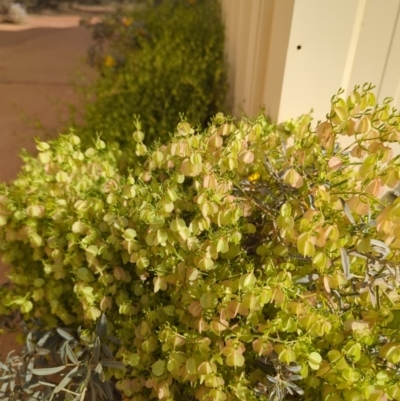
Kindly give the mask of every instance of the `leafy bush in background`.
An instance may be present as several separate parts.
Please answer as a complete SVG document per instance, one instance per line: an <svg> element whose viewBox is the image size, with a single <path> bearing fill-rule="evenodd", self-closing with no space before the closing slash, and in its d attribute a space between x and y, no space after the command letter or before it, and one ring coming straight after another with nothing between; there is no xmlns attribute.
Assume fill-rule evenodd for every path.
<svg viewBox="0 0 400 401"><path fill-rule="evenodd" d="M271 125L264 115L236 122L219 114L204 132L182 121L170 143L149 149L142 143L143 133L135 132L129 146L141 155L134 169L125 174L117 169L118 150L108 147L98 138L93 148L83 149L77 135L64 135L52 143L38 142L39 158L25 157L25 165L16 182L1 187L0 250L5 261L13 266L10 276L11 289L3 289L3 315L14 309L20 310L28 325L83 327L88 337L103 313L108 319L107 333L118 338L121 344L115 346L115 357L126 366L122 369L104 367L104 380L110 381L127 400L254 400L258 397L274 400L292 399L346 401L400 399L399 277L400 239L400 199L385 206L379 198L384 186L395 187L399 182L399 156L393 157L390 144L399 141L400 114L387 101L377 106L369 86L356 90L346 99L334 95L328 120L311 129L309 114L280 126ZM339 137L349 137L352 143L344 149L338 143Z"/></svg>
<svg viewBox="0 0 400 401"><path fill-rule="evenodd" d="M48 9L56 9L63 5L67 5L72 6L76 4L83 5L101 5L110 4L117 5L123 2L125 0L81 0L77 1L69 0L19 0L18 2L27 7L29 11L40 11Z"/></svg>
<svg viewBox="0 0 400 401"><path fill-rule="evenodd" d="M5 22L19 24L25 22L27 17L27 13L25 9L19 2L15 2L10 0L0 0L0 22Z"/></svg>
<svg viewBox="0 0 400 401"><path fill-rule="evenodd" d="M218 112L223 111L227 87L224 57L224 27L221 20L221 8L218 0L165 0L156 7L145 3L135 7L130 11L121 11L110 15L102 23L91 27L95 44L89 53L90 62L100 74L93 84L85 85L81 88L84 99L83 116L84 125L77 128L80 136L85 144L92 144L92 137L100 132L106 142L117 141L125 151L133 132L137 129L135 115L140 115L141 130L146 133L144 144L150 144L157 140L166 142L180 120L180 114L184 113L188 120L195 124L206 126L210 118Z"/></svg>

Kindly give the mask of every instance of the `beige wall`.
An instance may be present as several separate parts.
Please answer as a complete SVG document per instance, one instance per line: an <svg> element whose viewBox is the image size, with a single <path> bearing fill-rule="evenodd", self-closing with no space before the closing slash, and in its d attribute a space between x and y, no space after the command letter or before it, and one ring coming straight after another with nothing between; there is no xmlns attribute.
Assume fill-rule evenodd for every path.
<svg viewBox="0 0 400 401"><path fill-rule="evenodd" d="M243 111L253 116L263 105L270 117L280 121L308 112L313 108L316 119L323 119L328 110L331 96L341 87L351 92L355 84L370 82L377 85L376 92L380 101L387 96L394 96L394 105L400 110L400 0L278 0L221 0L225 16L227 37L226 51L230 67L230 80L231 88L229 100L237 116Z"/></svg>
<svg viewBox="0 0 400 401"><path fill-rule="evenodd" d="M292 12L294 0L221 0L225 17L226 29L226 50L229 66L229 80L230 84L229 103L235 114L240 115L243 111L251 115L256 114L262 105L267 105L269 114L276 114L279 101L272 101L280 98L287 49L289 38Z"/></svg>

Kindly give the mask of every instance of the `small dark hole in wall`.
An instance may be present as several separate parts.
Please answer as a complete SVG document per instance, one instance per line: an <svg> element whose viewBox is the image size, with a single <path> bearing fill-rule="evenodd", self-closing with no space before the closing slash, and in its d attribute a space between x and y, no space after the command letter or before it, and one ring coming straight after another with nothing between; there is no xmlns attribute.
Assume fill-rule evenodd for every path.
<svg viewBox="0 0 400 401"><path fill-rule="evenodd" d="M300 45L299 45L297 46L297 50L299 50L303 47Z"/></svg>

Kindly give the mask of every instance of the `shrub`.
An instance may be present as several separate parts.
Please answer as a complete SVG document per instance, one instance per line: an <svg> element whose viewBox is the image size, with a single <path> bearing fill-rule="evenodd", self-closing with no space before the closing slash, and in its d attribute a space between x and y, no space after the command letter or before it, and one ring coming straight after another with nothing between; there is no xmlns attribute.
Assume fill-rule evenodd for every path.
<svg viewBox="0 0 400 401"><path fill-rule="evenodd" d="M132 11L121 11L110 15L102 23L91 27L95 44L89 51L89 58L91 63L99 73L99 77L92 83L81 88L84 97L83 126L79 128L79 134L86 145L92 142L93 136L100 132L106 142L117 141L123 150L129 142L132 132L137 129L135 115L140 115L142 130L146 132L145 143L150 144L157 140L166 142L180 120L180 113L184 113L194 125L199 124L206 126L212 116L223 110L227 87L224 57L224 27L221 20L221 8L218 0L179 0L165 0L156 7L144 4L133 7Z"/></svg>
<svg viewBox="0 0 400 401"><path fill-rule="evenodd" d="M95 331L90 334L79 329L75 336L61 328L46 332L29 332L26 338L26 344L22 351L19 355L12 352L9 353L4 363L0 363L0 376L3 382L0 391L1 399L5 401L42 401L51 399L55 401L76 400L85 400L85 393L88 388L92 399L99 400L120 400L119 394L116 390L114 384L105 376L104 369L109 368L120 369L124 367L123 363L113 360L112 344L119 343L107 335L107 322L104 314L99 321Z"/></svg>
<svg viewBox="0 0 400 401"><path fill-rule="evenodd" d="M3 14L7 14L10 6L12 2L10 1L12 0L0 0L0 13Z"/></svg>
<svg viewBox="0 0 400 401"><path fill-rule="evenodd" d="M81 149L77 135L65 135L51 143L38 142L39 158L25 157L25 164L18 180L1 188L1 251L5 261L13 266L10 275L12 290L3 290L4 310L18 308L27 322L32 318L51 328L61 324L75 328L82 325L89 334L103 313L109 318L108 333L120 339L115 357L126 365L123 370L107 369L105 375L127 399L138 401L150 399L254 400L259 396L275 400L292 399L345 401L393 399L400 400L399 366L400 360L399 313L400 201L385 205L378 199L384 186L395 187L399 181L399 156L393 157L390 144L399 141L400 114L391 108L389 99L377 106L370 86L355 89L347 99L334 95L328 119L312 129L309 114L280 126L270 124L264 115L236 122L219 113L203 133L182 120L169 144L146 149L141 132L135 132L130 146L143 159L127 175L117 171L118 152L97 139L94 148ZM343 148L337 140L349 136L351 144Z"/></svg>
<svg viewBox="0 0 400 401"><path fill-rule="evenodd" d="M11 23L20 24L25 22L27 18L27 13L24 7L19 3L15 3L11 1L7 0L0 0L0 15L2 15L0 22L2 21Z"/></svg>
<svg viewBox="0 0 400 401"><path fill-rule="evenodd" d="M19 2L25 6L29 11L41 11L45 9L56 9L63 4L70 6L75 3L82 5L103 5L113 3L111 4L120 3L124 0L79 0L78 2L74 2L70 0L19 0Z"/></svg>

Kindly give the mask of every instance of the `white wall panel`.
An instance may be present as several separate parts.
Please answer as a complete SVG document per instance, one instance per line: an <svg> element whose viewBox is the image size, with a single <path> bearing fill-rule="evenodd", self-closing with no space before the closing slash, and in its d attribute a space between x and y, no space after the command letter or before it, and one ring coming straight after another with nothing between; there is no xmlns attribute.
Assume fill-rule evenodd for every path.
<svg viewBox="0 0 400 401"><path fill-rule="evenodd" d="M385 60L385 67L382 74L379 89L379 101L386 97L393 97L396 108L400 110L400 1L394 1L397 6L397 12L393 15L397 18L392 26L392 35L390 41L390 45Z"/></svg>
<svg viewBox="0 0 400 401"><path fill-rule="evenodd" d="M356 85L366 82L371 82L379 86L382 80L385 69L386 60L389 54L394 30L395 30L398 11L400 3L398 0L392 0L386 1L384 7L381 0L369 0L365 2L365 8L362 17L362 22L359 26L359 35L354 52L354 58L351 64L351 76L348 83L343 86L350 90ZM386 11L382 12L382 7Z"/></svg>
<svg viewBox="0 0 400 401"><path fill-rule="evenodd" d="M377 86L376 92L380 101L387 96L395 97L395 106L400 109L400 0L221 0L227 24L227 54L230 66L230 103L237 116L243 111L253 116L263 105L271 117L279 121L305 113L314 108L315 119L323 119L329 110L330 98L342 86L348 93L356 85L371 82Z"/></svg>
<svg viewBox="0 0 400 401"><path fill-rule="evenodd" d="M293 7L294 0L222 0L226 26L226 50L229 67L229 79L230 87L228 102L232 110L237 114L244 112L251 114L256 114L267 99L279 97L283 77L287 46L290 30L290 18ZM274 105L278 103L274 101Z"/></svg>
<svg viewBox="0 0 400 401"><path fill-rule="evenodd" d="M358 10L362 2L358 1L338 0L296 0L293 13L289 43L288 47L282 92L278 115L272 117L283 120L307 113L313 108L317 118L323 118L329 110L330 98L339 88L342 84L348 58L353 55L349 52Z"/></svg>

